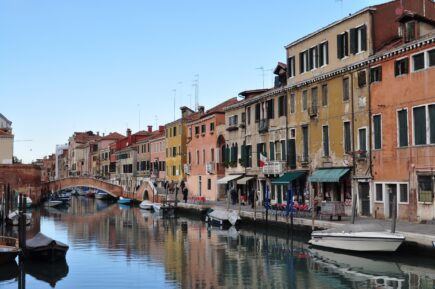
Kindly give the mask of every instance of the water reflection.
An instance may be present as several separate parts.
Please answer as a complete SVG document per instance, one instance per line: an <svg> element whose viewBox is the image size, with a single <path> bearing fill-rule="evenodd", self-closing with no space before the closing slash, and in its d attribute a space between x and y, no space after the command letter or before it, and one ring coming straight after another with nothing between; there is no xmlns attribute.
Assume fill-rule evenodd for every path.
<svg viewBox="0 0 435 289"><path fill-rule="evenodd" d="M236 230L232 227L227 230L207 226L204 222L180 215L176 218L165 218L151 212L83 197L74 197L70 207L53 210L42 209L35 214L41 216L40 227L42 232L48 231L59 240L71 245L67 257L68 263L49 266L38 264L26 265L25 270L30 278L25 279L30 288L46 288L50 286L63 288L267 288L435 288L435 262L429 258L418 258L411 255L403 256L394 255L388 256L352 255L310 248L306 243L306 235L297 232L292 240L285 234L278 234L275 230L261 231L257 228ZM14 281L0 281L0 287L16 288L18 282ZM11 279L16 278L17 268L10 267L0 272L10 272Z"/></svg>

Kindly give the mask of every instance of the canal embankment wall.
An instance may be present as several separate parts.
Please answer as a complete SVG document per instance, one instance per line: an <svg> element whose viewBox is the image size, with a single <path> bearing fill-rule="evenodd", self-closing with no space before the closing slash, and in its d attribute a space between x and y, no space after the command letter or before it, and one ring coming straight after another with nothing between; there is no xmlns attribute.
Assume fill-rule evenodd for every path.
<svg viewBox="0 0 435 289"><path fill-rule="evenodd" d="M27 164L10 164L12 165L0 164L0 191L3 191L4 186L9 184L10 188L16 192L25 194L31 198L33 202L37 204L40 200L42 195L41 176L41 169L39 166Z"/></svg>

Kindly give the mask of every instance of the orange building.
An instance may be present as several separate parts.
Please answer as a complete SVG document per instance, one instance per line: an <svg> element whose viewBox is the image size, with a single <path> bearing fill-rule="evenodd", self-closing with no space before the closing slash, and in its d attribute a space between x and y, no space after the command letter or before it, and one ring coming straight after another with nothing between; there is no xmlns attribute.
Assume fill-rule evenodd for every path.
<svg viewBox="0 0 435 289"><path fill-rule="evenodd" d="M202 196L209 200L217 200L221 197L224 197L224 191L218 192L217 180L225 176L225 168L223 162L222 149L225 145L225 118L224 107L237 103L237 98L232 98L224 102L205 112L203 107L199 107L199 117L187 122L187 140L186 144L187 152L187 162L185 169L188 190L190 196Z"/></svg>
<svg viewBox="0 0 435 289"><path fill-rule="evenodd" d="M435 220L435 202L434 193L435 169L435 21L426 18L418 15L405 13L400 19L403 38L397 43L405 43L391 50L376 55L370 65L371 98L372 146L373 196L372 208L373 216L377 218L390 218L393 214L394 195L397 200L397 215L399 219L414 221Z"/></svg>

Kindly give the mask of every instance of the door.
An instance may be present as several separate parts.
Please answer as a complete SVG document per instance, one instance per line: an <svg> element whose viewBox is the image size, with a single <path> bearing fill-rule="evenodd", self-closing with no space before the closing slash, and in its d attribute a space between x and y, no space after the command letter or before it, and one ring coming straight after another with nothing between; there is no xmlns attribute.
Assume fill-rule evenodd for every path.
<svg viewBox="0 0 435 289"><path fill-rule="evenodd" d="M395 195L396 197L396 202L398 202L397 197L397 186L394 184L388 184L387 187L387 191L389 203L389 207L388 218L392 218L393 216L394 197ZM396 214L397 216L397 212L396 210Z"/></svg>
<svg viewBox="0 0 435 289"><path fill-rule="evenodd" d="M359 182L359 189L358 187L360 201L361 207L361 215L366 216L370 216L370 200L369 191L370 191L368 182Z"/></svg>

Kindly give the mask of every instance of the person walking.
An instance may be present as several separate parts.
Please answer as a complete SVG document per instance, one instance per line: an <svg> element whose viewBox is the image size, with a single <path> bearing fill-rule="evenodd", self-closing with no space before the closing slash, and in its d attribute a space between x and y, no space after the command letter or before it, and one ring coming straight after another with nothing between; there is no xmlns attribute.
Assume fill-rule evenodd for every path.
<svg viewBox="0 0 435 289"><path fill-rule="evenodd" d="M182 190L183 195L183 199L185 203L187 203L188 191L187 187L183 187L185 188Z"/></svg>

